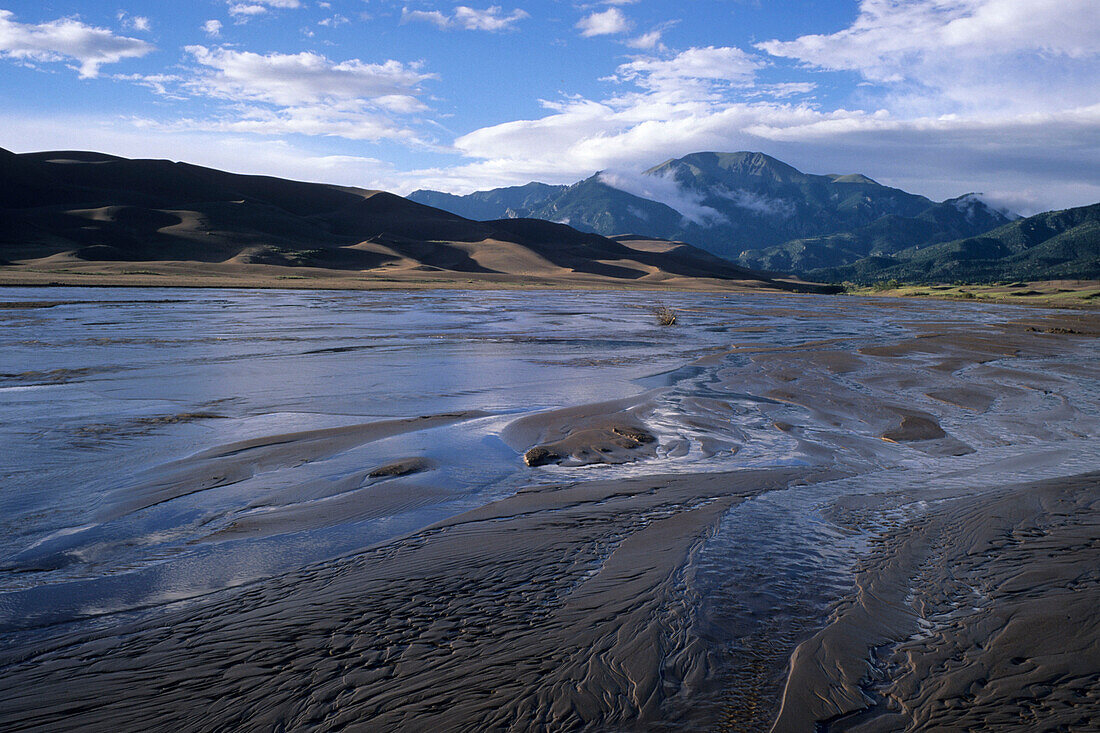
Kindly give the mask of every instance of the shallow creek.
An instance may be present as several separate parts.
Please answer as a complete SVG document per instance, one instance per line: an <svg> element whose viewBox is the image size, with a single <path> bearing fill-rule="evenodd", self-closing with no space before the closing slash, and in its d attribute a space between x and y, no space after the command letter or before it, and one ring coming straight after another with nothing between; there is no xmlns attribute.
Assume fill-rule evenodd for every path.
<svg viewBox="0 0 1100 733"><path fill-rule="evenodd" d="M13 727L47 723L73 711L48 696L69 662L120 637L147 639L122 654L139 670L204 618L220 620L210 634L223 651L235 644L234 628L308 606L318 620L347 613L346 635L378 640L372 685L439 686L441 698L425 709L422 693L358 695L347 686L322 698L324 658L353 648L307 647L295 674L271 661L222 694L230 707L208 719L142 707L140 693L130 702L80 708L86 725L128 729L169 722L194 730L232 724L262 728L256 702L272 694L271 724L329 729L436 719L445 727L702 727L767 730L778 713L790 656L854 590L859 565L889 534L946 502L1015 484L1086 473L1100 468L1100 351L1094 338L1048 328L1052 312L982 304L813 296L578 292L333 292L153 289L8 288L0 297L0 626L0 695L32 682L41 691L35 707L0 697L0 719ZM620 416L656 437L644 451L537 467L524 466L524 450L591 420ZM353 614L361 604L341 581L357 574L382 593L399 574L425 582L399 606L417 633ZM492 671L436 657L440 643L459 661L466 655L520 665L520 686L494 701L468 702L461 676L501 691ZM518 619L499 633L519 645L533 632L546 644L524 656L472 637L470 653L453 645L493 607ZM497 586L498 600L479 602L454 594L406 553L446 561L445 541L476 554L448 566L449 580ZM83 671L79 680L99 696L135 680ZM271 620L271 646L309 633ZM650 309L659 301L678 312L675 326L659 327ZM211 652L182 643L175 653L198 668ZM644 653L623 645L626 632L652 639ZM618 567L642 558L652 577ZM326 627L320 637L333 642L342 630ZM599 616L620 602L617 619Z"/></svg>

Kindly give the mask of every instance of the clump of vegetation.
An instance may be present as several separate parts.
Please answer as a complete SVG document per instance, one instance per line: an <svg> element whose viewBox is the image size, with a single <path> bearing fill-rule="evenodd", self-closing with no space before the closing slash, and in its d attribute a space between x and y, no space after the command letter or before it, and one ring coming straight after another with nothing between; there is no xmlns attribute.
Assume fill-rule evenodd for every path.
<svg viewBox="0 0 1100 733"><path fill-rule="evenodd" d="M659 325L664 326L670 326L675 324L677 319L677 315L672 309L665 305L658 305L653 311Z"/></svg>

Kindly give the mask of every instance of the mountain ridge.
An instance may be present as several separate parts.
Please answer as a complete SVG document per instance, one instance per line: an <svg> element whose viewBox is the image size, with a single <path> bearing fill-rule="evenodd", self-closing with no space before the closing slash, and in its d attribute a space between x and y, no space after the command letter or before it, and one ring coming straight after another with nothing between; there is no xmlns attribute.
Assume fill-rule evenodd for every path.
<svg viewBox="0 0 1100 733"><path fill-rule="evenodd" d="M982 211L970 220L954 215L955 204L961 197L940 202L884 185L860 173L811 175L764 153L744 151L734 153L698 152L667 160L632 178L603 171L566 187L537 184L476 192L463 197L422 190L409 194L410 199L436 205L466 216L493 214L497 219L514 215L568 222L573 227L606 235L633 230L650 236L686 241L750 269L802 273L815 268L844 265L871 254L887 254L915 243L930 244L978 234L1010 221L1011 217L974 198L970 206ZM520 188L526 193L521 206L504 206L504 198ZM859 231L866 227L883 229L881 236L865 231L853 240L827 238ZM808 251L804 245L807 240L816 240Z"/></svg>
<svg viewBox="0 0 1100 733"><path fill-rule="evenodd" d="M980 235L923 247L912 247L901 250L890 256L867 257L842 267L811 270L809 275L825 281L867 283L893 279L908 282L939 282L960 280L974 282L1045 280L1068 278L1092 279L1100 276L1100 203L1043 213L1014 221Z"/></svg>

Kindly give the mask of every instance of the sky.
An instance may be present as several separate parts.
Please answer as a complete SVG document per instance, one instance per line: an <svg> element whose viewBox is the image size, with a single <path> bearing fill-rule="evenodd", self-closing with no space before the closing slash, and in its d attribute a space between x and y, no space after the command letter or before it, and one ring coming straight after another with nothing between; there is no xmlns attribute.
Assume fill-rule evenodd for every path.
<svg viewBox="0 0 1100 733"><path fill-rule="evenodd" d="M602 170L629 176L672 158L703 150L764 152L809 173L862 173L882 183L940 200L972 191L1022 214L1100 202L1100 0L605 0L601 2L523 0L457 4L435 0L0 0L0 146L16 152L73 149L178 160L230 170L409 193L420 187L460 193L529 182L570 183Z"/></svg>

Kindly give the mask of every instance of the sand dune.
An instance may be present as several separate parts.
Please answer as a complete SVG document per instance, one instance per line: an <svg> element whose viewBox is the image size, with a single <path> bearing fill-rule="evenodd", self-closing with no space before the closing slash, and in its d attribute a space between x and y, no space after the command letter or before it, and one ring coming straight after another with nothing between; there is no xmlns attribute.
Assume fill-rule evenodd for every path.
<svg viewBox="0 0 1100 733"><path fill-rule="evenodd" d="M820 292L821 286L772 279L743 269L688 245L631 238L618 241L546 221L522 219L476 222L384 192L229 173L165 160L131 160L91 152L61 151L17 155L0 149L0 207L6 210L0 230L0 273L0 283L136 284L350 287L469 285L609 286L623 283L646 287L746 287Z"/></svg>

